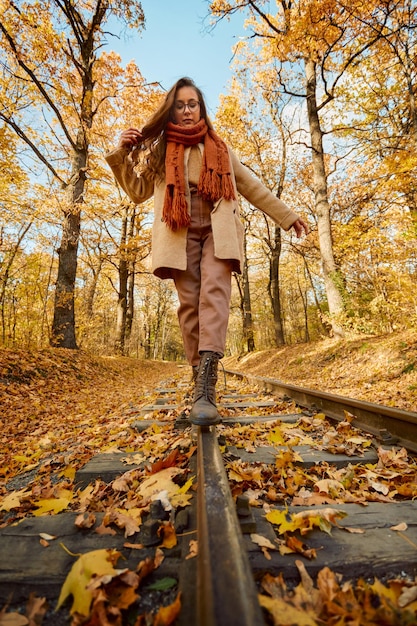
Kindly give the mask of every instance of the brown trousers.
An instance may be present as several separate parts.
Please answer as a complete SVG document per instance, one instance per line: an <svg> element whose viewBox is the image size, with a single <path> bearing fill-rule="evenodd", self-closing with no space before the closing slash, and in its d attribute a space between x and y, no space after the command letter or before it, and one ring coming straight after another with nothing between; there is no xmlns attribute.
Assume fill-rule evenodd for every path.
<svg viewBox="0 0 417 626"><path fill-rule="evenodd" d="M230 261L218 259L214 255L214 245L211 224L211 216L212 204L203 200L200 196L192 193L191 212L191 224L188 229L187 240L187 267L186 271L174 270L172 272L179 299L178 317L187 359L191 365L198 365L202 351L213 351L224 355L230 303L232 265Z"/></svg>

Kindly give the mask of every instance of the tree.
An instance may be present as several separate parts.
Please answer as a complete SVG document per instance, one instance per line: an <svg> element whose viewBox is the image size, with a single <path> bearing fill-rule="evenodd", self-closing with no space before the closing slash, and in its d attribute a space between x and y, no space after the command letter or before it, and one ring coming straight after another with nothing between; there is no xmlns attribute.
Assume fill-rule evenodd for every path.
<svg viewBox="0 0 417 626"><path fill-rule="evenodd" d="M229 94L221 98L221 106L216 119L217 124L232 146L238 153L244 164L279 198L284 194L284 189L291 196L287 178L289 159L286 145L290 143L290 130L286 127L283 119L285 104L282 100L275 98L270 99L262 81L261 73L249 77L246 69L249 64L243 63L244 70L237 69L237 74L232 82ZM282 239L281 228L269 219L253 211L242 202L242 213L247 229L247 235L251 241L258 240L261 244L263 252L268 262L268 277L267 292L271 307L274 329L274 341L276 346L284 345L285 341L280 284L280 268L281 254L289 252L288 238ZM245 281L243 275L241 290L242 297L245 293ZM245 246L250 255L250 246ZM243 319L248 323L248 318L243 315ZM242 335L246 336L246 329Z"/></svg>
<svg viewBox="0 0 417 626"><path fill-rule="evenodd" d="M19 90L19 96L0 112L0 117L28 147L43 168L43 174L51 177L65 191L60 206L62 217L62 235L58 255L58 266L51 340L52 345L74 349L77 345L75 331L74 292L77 268L77 256L81 224L81 214L88 175L90 147L95 116L110 94L98 94L100 82L100 58L98 53L105 40L104 25L112 15L125 20L129 27L140 28L145 19L140 2L123 0L114 5L99 0L75 3L70 0L44 0L34 3L5 0L1 8L0 32L2 36L0 43L7 57L6 69ZM42 112L45 122L44 133L34 132L28 111L34 108Z"/></svg>
<svg viewBox="0 0 417 626"><path fill-rule="evenodd" d="M259 62L266 67L274 65L278 81L274 89L293 97L305 99L314 177L315 207L323 273L333 334L339 338L345 333L339 320L344 310L343 295L343 278L334 256L328 185L328 177L323 140L325 132L323 125L324 110L335 99L340 81L352 64L357 63L380 38L385 26L387 14L381 24L375 22L374 32L362 27L360 16L371 14L378 2L352 2L353 7L348 13L338 0L330 0L324 3L313 0L301 0L294 2L286 0L276 0L277 10L275 14L269 12L269 4L261 0L249 0L230 2L226 0L215 0L210 4L212 13L220 18L239 10L246 10L249 16L248 24L252 32L252 38L260 41Z"/></svg>

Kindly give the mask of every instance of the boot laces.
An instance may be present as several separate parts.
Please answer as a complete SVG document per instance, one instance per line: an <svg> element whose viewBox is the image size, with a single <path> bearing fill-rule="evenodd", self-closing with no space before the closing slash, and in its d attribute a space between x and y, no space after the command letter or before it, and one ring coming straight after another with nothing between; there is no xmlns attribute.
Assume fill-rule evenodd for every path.
<svg viewBox="0 0 417 626"><path fill-rule="evenodd" d="M200 366L196 381L195 398L199 398L203 396L208 400L213 400L215 392L215 387L217 380L217 366L219 361L219 357L215 352L211 353L203 354L201 358Z"/></svg>

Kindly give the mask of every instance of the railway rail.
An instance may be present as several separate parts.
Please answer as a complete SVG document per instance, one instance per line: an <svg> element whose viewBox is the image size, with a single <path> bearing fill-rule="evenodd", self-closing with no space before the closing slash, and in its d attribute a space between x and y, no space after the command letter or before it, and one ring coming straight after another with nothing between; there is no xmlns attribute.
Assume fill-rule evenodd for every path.
<svg viewBox="0 0 417 626"><path fill-rule="evenodd" d="M178 580L177 589L181 595L181 609L174 626L264 626L289 624L279 611L264 600L270 591L265 581L282 581L294 590L307 575L311 585L326 567L343 580L401 580L417 593L417 445L417 414L290 385L268 378L250 376L240 372L226 371L224 385L218 383L218 408L223 421L212 428L190 426L184 397L191 384L180 377L155 390L152 404L141 407L136 427L140 433L169 424L175 432L191 439L197 452L190 455L189 475L196 475L196 489L189 506L170 513L179 541L175 549L168 550L161 571ZM22 599L31 589L43 594L46 588L58 594L72 557L60 562L62 550L53 558L38 551L39 566L31 571L27 553L34 550L33 536L39 536L41 518L29 518L17 526L0 531L9 548L3 555L9 570L0 571L0 590L3 602L19 584ZM73 529L75 512L43 519L41 531L65 537L65 544L71 552L84 552L105 544L114 547L116 538L85 533L82 538ZM109 484L126 469L109 454L103 454L77 472L76 484L90 485L98 478ZM144 545L144 557L160 542L159 529L165 514L162 504L156 500L131 545ZM369 621L365 624L417 624L417 604L397 610L393 621ZM69 620L52 612L46 623L60 626ZM197 557L190 558L190 538L198 540ZM126 563L136 563L141 553L132 549ZM401 611L414 611L414 623L408 613L402 622ZM48 568L48 577L38 574L41 567ZM399 466L408 480L401 484ZM321 521L311 522L310 513ZM125 544L122 533L118 545Z"/></svg>
<svg viewBox="0 0 417 626"><path fill-rule="evenodd" d="M250 545L251 541L241 522L246 523L251 514L251 506L239 517L239 510L230 490L225 464L218 441L219 427L198 428L198 474L197 515L198 557L195 617L189 614L181 624L194 623L200 626L261 626L268 623L281 624L280 618L275 616L275 621L261 610L258 597L259 589L257 582L267 572L277 575L283 572L295 581L297 574L294 566L297 555L285 556L275 553L263 562ZM342 542L332 547L331 542L326 542L326 555L316 567L310 563L306 567L315 576L321 566L333 567L349 576L371 578L376 575L408 575L412 580L417 574L417 508L412 500L395 503L378 503L359 512L361 505L349 504L343 506L337 505L335 509L351 513L356 521L360 518L360 527L346 540L347 532ZM404 447L412 453L417 451L417 414L286 384L272 379L249 376L241 373L228 371L226 376L245 381L254 388L266 390L270 403L272 398L280 398L289 403L295 402L302 415L281 415L279 419L299 419L306 411L309 416L319 412L340 423L348 418L353 427L370 434L373 438L372 453L367 462L377 461L376 447L400 449ZM233 407L235 411L232 421L245 424L277 419L277 414L262 416L262 410L269 402L258 398L251 407L259 406L259 415L239 416L250 404L240 401L237 394L234 404L224 393L219 411ZM325 454L314 459L314 464L337 462L339 467L367 459L335 453L332 460ZM273 528L266 529L258 510L257 521L249 528L274 541ZM356 532L372 533L371 544L363 548L366 538L358 541ZM399 521L407 531L407 535L390 530ZM315 546L320 550L320 531L316 531ZM404 559L404 555L411 546L410 558ZM385 541L388 549L380 549ZM232 419L226 416L223 425ZM338 527L340 535L345 531ZM278 508L288 510L286 505Z"/></svg>

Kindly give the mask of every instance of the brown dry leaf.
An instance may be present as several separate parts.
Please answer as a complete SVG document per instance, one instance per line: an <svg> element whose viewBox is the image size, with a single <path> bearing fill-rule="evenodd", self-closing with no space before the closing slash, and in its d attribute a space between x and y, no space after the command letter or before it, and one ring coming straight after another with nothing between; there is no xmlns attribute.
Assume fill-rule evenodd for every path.
<svg viewBox="0 0 417 626"><path fill-rule="evenodd" d="M333 498L337 497L345 491L344 485L339 481L332 479L324 479L315 482L314 486L314 490L320 493L324 493L329 495Z"/></svg>
<svg viewBox="0 0 417 626"><path fill-rule="evenodd" d="M314 583L307 571L304 565L301 561L297 560L296 559L295 564L299 572L301 579L301 585L298 585L294 594L294 603L300 608L304 607L312 609L313 614L319 616L322 610L323 604L323 599L318 589L315 588Z"/></svg>
<svg viewBox="0 0 417 626"><path fill-rule="evenodd" d="M390 530L396 531L403 532L407 530L408 526L405 522L403 522L391 527L390 526Z"/></svg>
<svg viewBox="0 0 417 626"><path fill-rule="evenodd" d="M304 611L297 608L284 601L279 598L273 598L263 595L259 595L258 597L261 606L267 610L269 614L273 619L274 626L318 626L318 622Z"/></svg>
<svg viewBox="0 0 417 626"><path fill-rule="evenodd" d="M42 623L45 614L48 608L48 604L46 598L38 597L33 593L30 593L28 601L26 605L26 615L29 621L29 626L37 626Z"/></svg>
<svg viewBox="0 0 417 626"><path fill-rule="evenodd" d="M228 475L229 480L237 482L250 481L262 481L262 469L259 467L253 466L240 460L235 461L227 465L227 469Z"/></svg>
<svg viewBox="0 0 417 626"><path fill-rule="evenodd" d="M2 610L0 613L0 626L29 626L29 620L24 616L20 614L15 612L5 613L4 614Z"/></svg>
<svg viewBox="0 0 417 626"><path fill-rule="evenodd" d="M258 546L267 548L273 550L277 550L277 546L273 544L270 540L263 536L255 533L252 533L250 536L252 542L258 545Z"/></svg>
<svg viewBox="0 0 417 626"><path fill-rule="evenodd" d="M105 517L106 519L106 525L113 523L119 528L124 529L124 536L128 537L140 531L141 517L141 509L133 508L128 510L118 509L113 509L108 512Z"/></svg>
<svg viewBox="0 0 417 626"><path fill-rule="evenodd" d="M290 553L296 553L300 554L304 556L310 560L316 558L317 554L315 549L309 548L301 541L295 536L291 535L285 537L285 551L281 545L279 549L281 554Z"/></svg>
<svg viewBox="0 0 417 626"><path fill-rule="evenodd" d="M117 535L117 531L109 526L105 525L102 521L102 523L94 529L94 532L99 535L108 535L112 536Z"/></svg>
<svg viewBox="0 0 417 626"><path fill-rule="evenodd" d="M398 605L400 608L404 608L417 600L417 585L409 587L404 587L398 599Z"/></svg>
<svg viewBox="0 0 417 626"><path fill-rule="evenodd" d="M399 450L394 448L390 450L382 448L378 448L378 454L379 460L378 467L387 467L404 468L408 468L409 463L407 450L404 447Z"/></svg>
<svg viewBox="0 0 417 626"><path fill-rule="evenodd" d="M198 555L198 544L197 540L190 540L189 545L190 550L189 551L188 555L184 558L187 560L195 557Z"/></svg>
<svg viewBox="0 0 417 626"><path fill-rule="evenodd" d="M91 513L82 513L77 516L74 523L76 527L81 529L84 528L92 528L96 522L96 518L95 514L90 512Z"/></svg>

